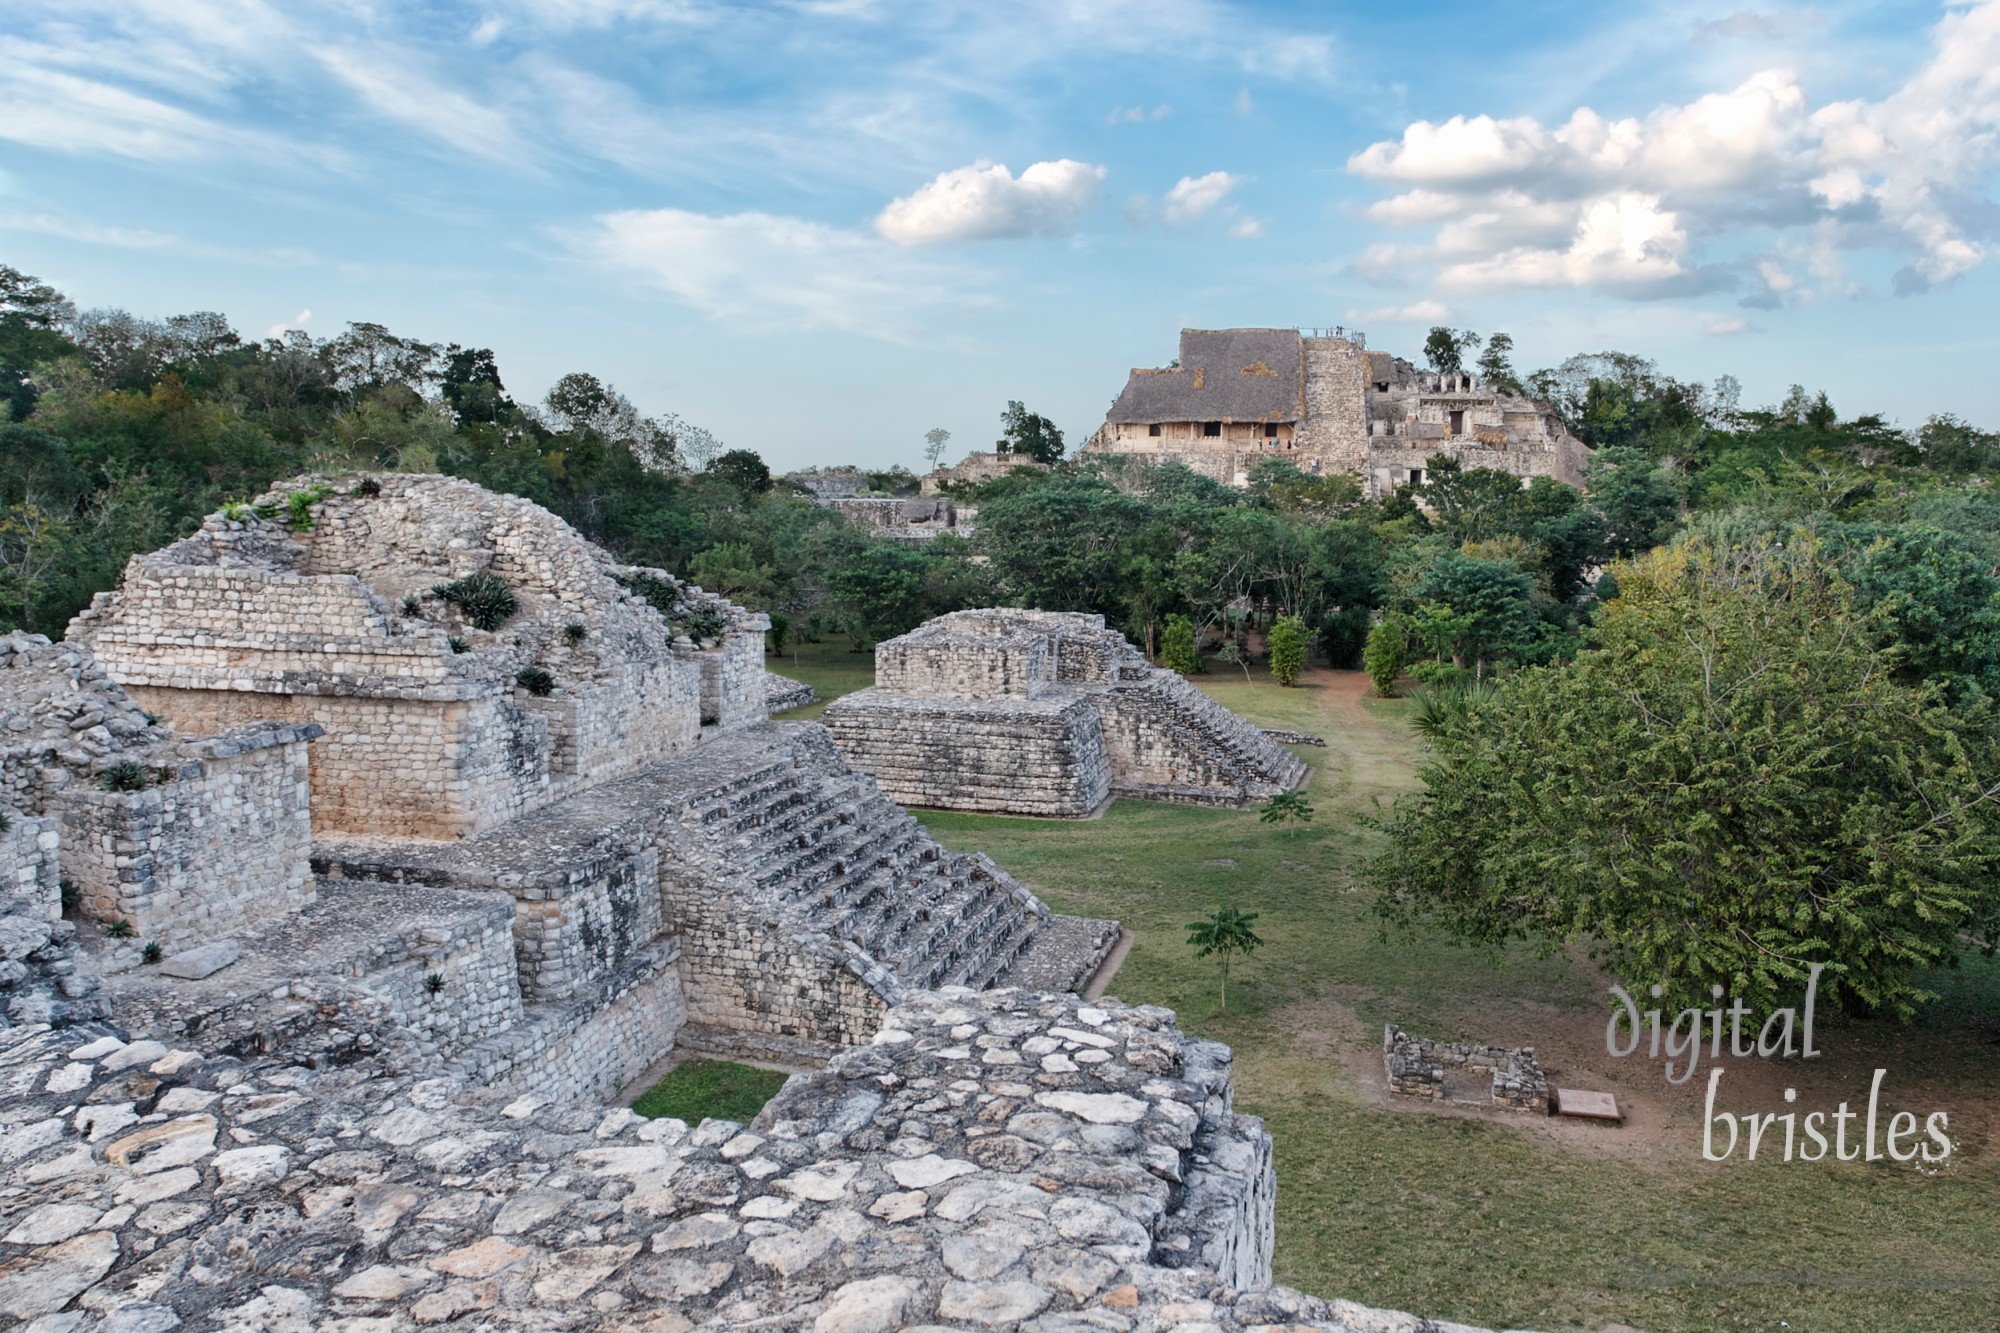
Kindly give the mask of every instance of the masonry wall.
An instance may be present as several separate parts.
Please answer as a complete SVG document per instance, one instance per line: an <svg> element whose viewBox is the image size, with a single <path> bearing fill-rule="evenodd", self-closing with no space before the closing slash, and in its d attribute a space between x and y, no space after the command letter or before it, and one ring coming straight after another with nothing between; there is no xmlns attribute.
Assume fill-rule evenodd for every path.
<svg viewBox="0 0 2000 1333"><path fill-rule="evenodd" d="M1370 361L1366 352L1346 339L1329 337L1303 339L1305 363L1305 414L1301 426L1301 450L1321 459L1324 470L1363 473L1367 447L1366 396Z"/></svg>
<svg viewBox="0 0 2000 1333"><path fill-rule="evenodd" d="M256 716L319 725L327 736L313 747L311 774L313 826L321 834L351 834L452 840L500 823L546 801L550 792L548 720L503 697L488 697L444 702L340 695L242 693L135 686L129 692L140 705L164 716L183 734L204 735Z"/></svg>
<svg viewBox="0 0 2000 1333"><path fill-rule="evenodd" d="M623 970L609 989L568 1005L556 1021L538 1025L523 1043L495 1043L462 1056L458 1066L488 1084L500 1083L518 1093L559 1101L609 1100L671 1053L688 1018L674 941L663 941L636 963Z"/></svg>
<svg viewBox="0 0 2000 1333"><path fill-rule="evenodd" d="M1234 804L1270 796L1303 782L1307 766L1173 672L1157 669L1130 672L1111 690L1093 695L1113 770L1113 794L1202 803Z"/></svg>
<svg viewBox="0 0 2000 1333"><path fill-rule="evenodd" d="M519 1024L524 1017L514 949L512 913L504 899L492 894L491 910L473 917L401 931L385 921L379 950L365 979L367 989L386 1001L396 1022L408 1031L425 1059L435 1060Z"/></svg>
<svg viewBox="0 0 2000 1333"><path fill-rule="evenodd" d="M876 649L876 688L891 694L989 700L1030 699L1042 693L1054 679L1054 663L1046 633L983 633L917 632L881 642Z"/></svg>
<svg viewBox="0 0 2000 1333"><path fill-rule="evenodd" d="M1082 817L1096 813L1110 798L1111 768L1093 701L1073 692L1036 700L978 701L885 696L875 689L836 699L820 719L852 767L873 777L889 797L902 805L1053 817Z"/></svg>
<svg viewBox="0 0 2000 1333"><path fill-rule="evenodd" d="M517 900L515 931L523 993L536 1000L565 998L588 990L656 940L663 928L658 848L647 848L633 855L565 867L567 882L551 882L544 886L524 885L514 889Z"/></svg>
<svg viewBox="0 0 2000 1333"><path fill-rule="evenodd" d="M763 634L736 632L727 635L720 647L693 654L700 671L700 722L705 725L733 728L764 721L768 715L765 697Z"/></svg>
<svg viewBox="0 0 2000 1333"><path fill-rule="evenodd" d="M20 915L44 922L60 919L59 856L59 823L54 817L36 817L0 805L0 812L10 827L0 835L0 916Z"/></svg>
<svg viewBox="0 0 2000 1333"><path fill-rule="evenodd" d="M553 695L538 698L521 689L513 700L524 712L545 716L549 730L549 768L552 792L576 785L592 785L642 768L690 748L699 742L701 682L695 673L672 661L624 664L603 684L564 687Z"/></svg>
<svg viewBox="0 0 2000 1333"><path fill-rule="evenodd" d="M314 899L309 869L310 833L306 742L301 737L238 754L184 763L169 781L138 792L116 792L74 783L59 801L64 874L78 886L82 913L100 921L130 921L139 940L159 943L167 953L236 933L297 910Z"/></svg>

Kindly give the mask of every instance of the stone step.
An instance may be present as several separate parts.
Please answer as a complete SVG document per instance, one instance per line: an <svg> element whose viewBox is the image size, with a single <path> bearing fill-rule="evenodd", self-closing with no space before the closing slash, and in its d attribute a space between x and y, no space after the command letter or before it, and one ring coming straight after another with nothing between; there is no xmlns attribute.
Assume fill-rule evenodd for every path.
<svg viewBox="0 0 2000 1333"><path fill-rule="evenodd" d="M765 858L752 868L752 883L761 888L775 889L792 898L801 898L832 881L882 863L889 851L912 836L907 828L880 828L858 821L844 827L837 836L831 836L811 846L788 854Z"/></svg>

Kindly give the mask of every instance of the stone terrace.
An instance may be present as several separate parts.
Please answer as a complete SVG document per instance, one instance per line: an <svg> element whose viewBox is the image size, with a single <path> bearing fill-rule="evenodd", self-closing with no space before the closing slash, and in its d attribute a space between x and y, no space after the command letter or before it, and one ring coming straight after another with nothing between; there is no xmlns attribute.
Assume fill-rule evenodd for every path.
<svg viewBox="0 0 2000 1333"><path fill-rule="evenodd" d="M754 1328L840 1333L907 1328L1019 1328L1030 1332L1319 1329L1360 1333L1467 1333L1463 1328L1269 1287L1272 1181L1269 1138L1230 1107L1227 1048L1182 1037L1169 1012L1012 991L919 993L891 1013L874 1043L788 1085L751 1125L644 1120L627 1111L520 1098L399 1071L393 1039L380 1059L310 1068L281 1058L208 1055L82 1029L0 1031L0 1315L35 1333L208 1329L239 1333L392 1333L424 1327L659 1333Z"/></svg>
<svg viewBox="0 0 2000 1333"><path fill-rule="evenodd" d="M849 760L907 805L1026 815L1088 818L1118 795L1203 804L1242 805L1300 786L1309 774L1304 763L1171 671L1151 667L1132 645L1095 615L989 609L950 613L876 647L876 686L834 700L822 719Z"/></svg>

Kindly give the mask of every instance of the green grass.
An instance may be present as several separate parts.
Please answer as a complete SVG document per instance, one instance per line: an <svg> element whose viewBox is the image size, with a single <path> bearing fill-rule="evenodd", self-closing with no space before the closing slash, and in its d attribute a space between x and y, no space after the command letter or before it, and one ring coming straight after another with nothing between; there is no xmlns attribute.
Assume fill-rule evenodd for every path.
<svg viewBox="0 0 2000 1333"><path fill-rule="evenodd" d="M1378 1059L1384 1020L1433 1037L1533 1040L1538 1027L1598 1021L1607 982L1582 956L1512 951L1502 965L1434 940L1386 942L1352 873L1379 837L1357 821L1416 784L1407 702L1369 700L1353 674L1311 671L1300 689L1280 690L1265 673L1217 669L1197 681L1225 704L1265 724L1326 735L1331 746L1296 750L1313 766L1314 822L1293 832L1259 824L1257 813L1119 801L1099 820L1072 823L919 812L948 847L986 851L1062 911L1121 919L1137 935L1111 990L1123 999L1176 1008L1186 1029L1233 1045L1238 1108L1264 1117L1276 1141L1279 1279L1309 1291L1499 1328L1596 1329L1614 1320L1654 1333L1732 1328L1954 1330L1993 1326L2000 1299L2000 1180L1991 1151L1993 1093L2000 1090L2000 968L1979 963L1934 980L1946 997L1911 1029L1828 1019L1842 1045L1815 1075L1842 1091L1800 1105L1865 1098L1870 1067L1883 1065L1913 1111L1949 1107L1962 1156L1936 1178L1903 1167L1757 1162L1716 1166L1699 1161L1698 1112L1657 1132L1658 1150L1641 1156L1635 1125L1583 1146L1505 1123L1391 1109L1366 1096L1352 1070ZM1232 966L1229 1015L1218 1013L1215 966L1191 960L1186 925L1224 902L1257 913L1264 949Z"/></svg>
<svg viewBox="0 0 2000 1333"><path fill-rule="evenodd" d="M782 1072L713 1059L690 1059L674 1067L670 1072L632 1104L632 1111L649 1118L675 1118L694 1125L707 1118L748 1123L781 1088L788 1076Z"/></svg>
<svg viewBox="0 0 2000 1333"><path fill-rule="evenodd" d="M766 664L768 669L811 685L820 695L821 703L779 715L780 721L791 722L817 720L825 705L841 695L873 685L873 651L851 652L851 642L846 635L829 635L821 643L798 643L790 645L786 654L768 656Z"/></svg>

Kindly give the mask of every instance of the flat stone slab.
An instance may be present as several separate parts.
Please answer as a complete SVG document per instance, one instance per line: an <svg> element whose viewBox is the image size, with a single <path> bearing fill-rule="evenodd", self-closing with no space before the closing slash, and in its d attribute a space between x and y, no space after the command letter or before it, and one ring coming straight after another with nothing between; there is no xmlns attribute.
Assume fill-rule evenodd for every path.
<svg viewBox="0 0 2000 1333"><path fill-rule="evenodd" d="M241 956L241 950L236 940L218 940L174 955L164 960L159 966L159 971L166 976L188 980L201 980L237 961Z"/></svg>
<svg viewBox="0 0 2000 1333"><path fill-rule="evenodd" d="M1606 1092L1556 1088L1557 1114L1564 1116L1622 1122L1623 1116L1614 1095Z"/></svg>

